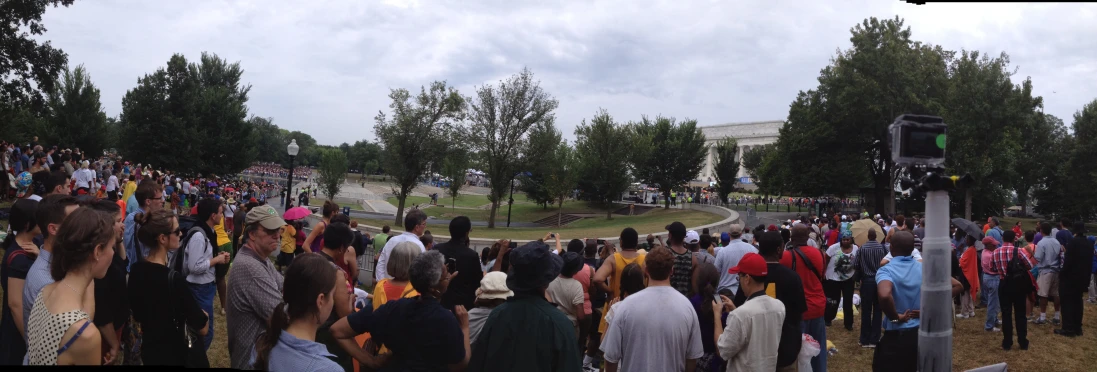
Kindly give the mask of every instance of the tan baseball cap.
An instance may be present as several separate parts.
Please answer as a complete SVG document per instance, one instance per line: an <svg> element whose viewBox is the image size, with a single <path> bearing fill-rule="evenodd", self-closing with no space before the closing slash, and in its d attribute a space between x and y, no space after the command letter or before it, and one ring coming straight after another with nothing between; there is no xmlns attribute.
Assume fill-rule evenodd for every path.
<svg viewBox="0 0 1097 372"><path fill-rule="evenodd" d="M264 229L272 230L280 228L286 224L283 218L279 216L276 210L270 206L258 206L249 211L245 217L245 224L251 225L249 224L259 223Z"/></svg>

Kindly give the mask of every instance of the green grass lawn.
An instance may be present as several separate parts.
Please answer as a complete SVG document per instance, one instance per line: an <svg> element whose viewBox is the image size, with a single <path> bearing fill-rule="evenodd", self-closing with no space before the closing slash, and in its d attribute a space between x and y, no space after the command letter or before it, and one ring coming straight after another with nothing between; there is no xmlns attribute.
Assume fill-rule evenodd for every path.
<svg viewBox="0 0 1097 372"><path fill-rule="evenodd" d="M364 211L364 209L358 203L336 202L340 207L340 209L344 207L349 207L353 210ZM310 199L309 202L310 206L315 207L322 207L326 199Z"/></svg>
<svg viewBox="0 0 1097 372"><path fill-rule="evenodd" d="M455 200L447 196L439 195L438 204L448 207L454 206L460 208L477 208L491 203L485 195L459 195ZM404 207L408 207L417 204L421 204L425 205L430 203L430 197L408 196ZM385 200L394 206L399 206L399 200L393 196Z"/></svg>
<svg viewBox="0 0 1097 372"><path fill-rule="evenodd" d="M1000 217L1001 226L1003 230L1012 229L1017 222L1021 222L1021 226L1024 232L1025 231L1033 230L1034 231L1038 230L1036 225L1042 220L1035 218ZM1086 228L1090 235L1097 231L1097 223L1087 223ZM1051 222L1053 227L1057 227L1059 221L1047 221ZM985 219L974 221L980 224L985 223ZM1069 230L1073 226L1068 226Z"/></svg>
<svg viewBox="0 0 1097 372"><path fill-rule="evenodd" d="M495 230L482 227L473 227L472 237L498 239L505 238L527 240L539 239L549 232L556 232L566 239L579 238L610 237L619 235L623 228L632 227L643 234L662 232L670 222L679 221L690 227L694 227L717 222L723 219L721 216L701 211L673 209L669 210L655 210L639 216L623 216L615 215L612 220L606 220L604 216L584 219L559 228L552 227L534 228L506 228L505 207L497 218ZM388 225L398 231L393 220L385 220L353 218L361 223L375 226ZM444 225L435 224L428 221L428 229L436 231L443 235L447 234ZM515 203L515 212L519 210L519 204ZM553 214L556 210L549 210L546 215ZM487 221L486 217L478 220ZM473 220L478 218L469 215ZM512 221L516 221L512 215Z"/></svg>

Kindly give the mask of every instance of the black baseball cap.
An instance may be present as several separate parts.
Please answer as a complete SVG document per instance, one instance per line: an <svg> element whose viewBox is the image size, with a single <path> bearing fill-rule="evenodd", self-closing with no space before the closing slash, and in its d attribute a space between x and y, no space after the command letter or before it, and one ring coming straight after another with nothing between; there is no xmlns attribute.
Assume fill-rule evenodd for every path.
<svg viewBox="0 0 1097 372"><path fill-rule="evenodd" d="M676 240L681 240L685 238L686 232L686 226L680 222L676 221L666 226L666 230L668 231L670 236L676 238Z"/></svg>

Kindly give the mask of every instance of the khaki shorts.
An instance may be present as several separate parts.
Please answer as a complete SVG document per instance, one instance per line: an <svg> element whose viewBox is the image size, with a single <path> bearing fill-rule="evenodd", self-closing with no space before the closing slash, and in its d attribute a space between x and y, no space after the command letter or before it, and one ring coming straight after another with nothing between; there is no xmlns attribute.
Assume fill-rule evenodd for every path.
<svg viewBox="0 0 1097 372"><path fill-rule="evenodd" d="M1037 279L1038 291L1038 295L1042 297L1058 297L1059 277L1059 273L1055 272L1050 272L1046 273L1041 273Z"/></svg>

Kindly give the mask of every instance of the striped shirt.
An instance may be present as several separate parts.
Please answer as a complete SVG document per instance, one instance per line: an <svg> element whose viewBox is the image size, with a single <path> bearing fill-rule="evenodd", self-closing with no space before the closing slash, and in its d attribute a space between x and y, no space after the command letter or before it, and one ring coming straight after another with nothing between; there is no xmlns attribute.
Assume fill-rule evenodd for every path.
<svg viewBox="0 0 1097 372"><path fill-rule="evenodd" d="M1022 265L1031 271L1034 261L1024 249L1016 249L1011 243L1004 243L1002 246L993 251L992 256L991 264L994 270L1001 279L1005 279L1009 262L1013 257L1015 251L1020 253L1023 260L1021 260Z"/></svg>
<svg viewBox="0 0 1097 372"><path fill-rule="evenodd" d="M881 261L890 253L879 242L873 241L868 241L860 248L858 253L854 258L854 265L856 270L860 272L865 276L874 276L879 268Z"/></svg>

